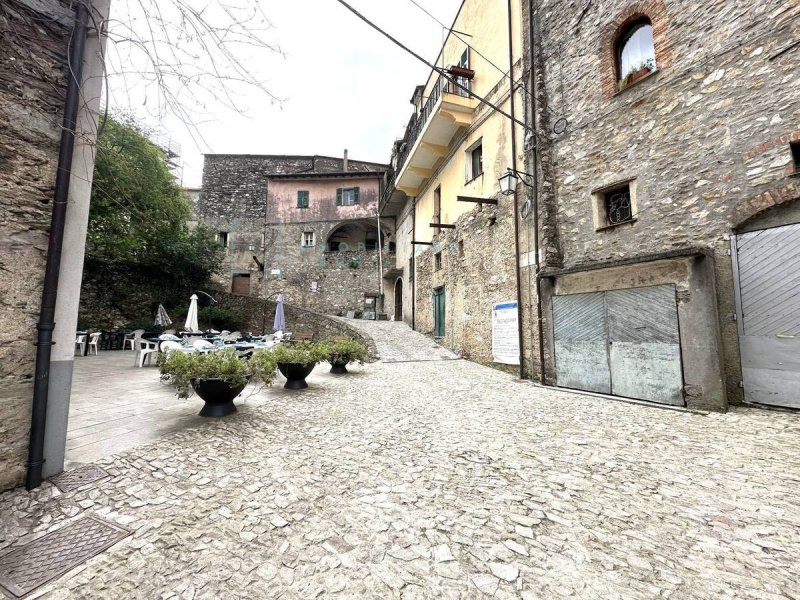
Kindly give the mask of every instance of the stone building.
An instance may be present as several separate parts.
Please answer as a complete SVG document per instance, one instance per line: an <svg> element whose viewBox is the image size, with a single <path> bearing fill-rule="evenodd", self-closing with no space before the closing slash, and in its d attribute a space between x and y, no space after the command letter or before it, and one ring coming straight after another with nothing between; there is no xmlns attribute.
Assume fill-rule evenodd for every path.
<svg viewBox="0 0 800 600"><path fill-rule="evenodd" d="M610 0L570 3L546 0L506 4L492 0L465 0L436 64L448 70L451 79L465 75L463 64L474 72L470 98L456 97L461 90L450 81L433 85L438 73L414 93L415 111L405 135L393 148L395 174L381 202L383 214L397 215L404 318L419 330L439 336L446 346L483 362L496 363L491 341L495 304L517 299L523 374L553 385L692 407L724 410L730 401L797 406L800 375L794 355L800 347L798 260L800 256L800 182L800 103L797 60L800 7L797 2ZM481 56L508 70L508 49L496 48L511 19L516 114L527 125L517 132L517 152L509 152L511 125L507 79L481 61ZM485 174L472 191L470 153L479 138ZM509 196L499 195L497 180L508 167L517 190ZM459 196L495 198L498 205L461 205ZM481 132L496 118L498 137ZM475 96L480 95L508 114L502 115ZM447 181L450 171L465 179Z"/></svg>
<svg viewBox="0 0 800 600"><path fill-rule="evenodd" d="M522 76L522 14L519 0L510 3L494 0L465 0L435 62L445 71L431 71L426 82L415 89L411 101L414 109L404 136L393 146L392 173L382 204L382 214L397 217L397 277L391 283L395 293L389 294L401 308L402 318L418 330L433 335L450 348L471 359L488 364L521 365L518 330L498 331L493 344L493 321L500 305L516 319L519 300L515 260L515 199L501 195L498 179L509 168L522 168L524 131L521 111L512 122L512 112L522 107L521 87L515 87L513 109L507 72L511 70L516 80Z"/></svg>
<svg viewBox="0 0 800 600"><path fill-rule="evenodd" d="M19 485L24 481L29 448L37 334L50 229L67 84L69 42L77 19L70 0L4 0L0 5L0 196L0 380L0 490ZM96 112L99 103L102 67L99 57L101 37L93 30L89 33L84 54L83 80L72 163L61 166L71 174L55 314L54 345L45 371L49 386L43 471L45 477L62 471L80 283L94 158L94 133L97 129ZM99 23L108 10L108 1L97 0L92 8Z"/></svg>
<svg viewBox="0 0 800 600"><path fill-rule="evenodd" d="M288 303L326 313L345 314L349 311L375 312L382 293L381 269L388 273L394 266L394 225L392 219L383 219L379 229L377 210L386 165L348 159L346 151L344 157L302 156L206 155L202 187L197 206L198 219L217 233L219 241L226 246L226 275L222 284L236 294L273 297L282 291Z"/></svg>
<svg viewBox="0 0 800 600"><path fill-rule="evenodd" d="M541 271L547 378L549 383L699 408L724 409L728 402L753 402L799 407L797 354L800 270L800 212L795 201L800 197L800 128L799 61L800 5L796 2L605 0L586 4L580 11L569 3L539 2L534 33L538 152L530 154L528 171L539 176L542 254Z"/></svg>

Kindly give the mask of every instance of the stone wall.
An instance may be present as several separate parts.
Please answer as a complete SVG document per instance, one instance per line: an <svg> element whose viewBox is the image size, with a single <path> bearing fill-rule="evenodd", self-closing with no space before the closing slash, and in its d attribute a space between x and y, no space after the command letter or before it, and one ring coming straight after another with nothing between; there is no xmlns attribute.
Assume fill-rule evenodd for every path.
<svg viewBox="0 0 800 600"><path fill-rule="evenodd" d="M62 116L67 46L72 20L68 1L42 0L36 3L37 10L27 7L35 3L19 0L4 0L0 9L0 161L0 342L0 482L0 490L21 484L25 472L34 368L35 338L41 295Z"/></svg>
<svg viewBox="0 0 800 600"><path fill-rule="evenodd" d="M568 130L560 135L543 128L541 151L553 160L552 171L543 177L544 191L553 190L554 196L539 198L557 231L553 245L562 253L563 267L650 254L698 245L708 249L713 256L728 398L733 401L741 400L738 344L728 237L743 223L767 209L789 205L800 197L800 182L795 176L788 142L800 138L799 49L791 44L800 36L800 6L797 2L755 3L745 0L720 0L705 2L681 2L603 0L588 4L582 13L571 3L546 0L538 5L539 55L544 57L538 73L549 107L540 111L539 120L547 125L556 114L569 120ZM608 86L616 83L611 56L613 41L627 22L644 15L653 20L658 71L621 91ZM598 222L593 193L615 182L635 180L635 222L603 229ZM561 266L550 262L548 252L544 269ZM788 211L784 223L795 220Z"/></svg>
<svg viewBox="0 0 800 600"><path fill-rule="evenodd" d="M314 335L315 342L342 337L358 340L367 345L370 362L375 360L378 354L374 341L357 329L349 325L345 320L331 317L327 315L285 303L284 312L288 331L311 331ZM243 331L250 331L256 333L271 333L276 306L275 300L265 300L254 297L239 296L225 293L220 293L218 299L221 307L235 309L243 315L244 321Z"/></svg>
<svg viewBox="0 0 800 600"><path fill-rule="evenodd" d="M347 311L364 309L364 294L378 294L380 288L378 255L377 251L357 250L326 252L325 242L330 234L341 223L323 222L270 225L267 232L265 267L265 280L262 294L269 297L283 291L286 302L316 311L343 316ZM304 232L313 232L315 240L314 247L303 247L300 242ZM384 272L394 266L394 255L384 250L383 255Z"/></svg>
<svg viewBox="0 0 800 600"><path fill-rule="evenodd" d="M494 303L516 301L516 286L514 252L514 232L512 200L501 195L497 206L476 207L456 220L456 229L442 231L431 246L422 246L416 257L416 330L432 336L434 332L432 293L435 288L445 286L445 333L442 344L464 357L479 363L501 368L507 368L492 361L492 307ZM435 270L435 253L441 253L441 269ZM509 368L515 372L518 367Z"/></svg>

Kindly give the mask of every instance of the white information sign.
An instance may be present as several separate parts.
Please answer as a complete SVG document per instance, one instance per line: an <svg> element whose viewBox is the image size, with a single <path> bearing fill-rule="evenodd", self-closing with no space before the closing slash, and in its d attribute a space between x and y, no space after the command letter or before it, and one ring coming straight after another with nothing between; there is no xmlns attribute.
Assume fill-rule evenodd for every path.
<svg viewBox="0 0 800 600"><path fill-rule="evenodd" d="M512 365L519 365L518 302L502 302L493 305L492 314L492 346L493 362Z"/></svg>

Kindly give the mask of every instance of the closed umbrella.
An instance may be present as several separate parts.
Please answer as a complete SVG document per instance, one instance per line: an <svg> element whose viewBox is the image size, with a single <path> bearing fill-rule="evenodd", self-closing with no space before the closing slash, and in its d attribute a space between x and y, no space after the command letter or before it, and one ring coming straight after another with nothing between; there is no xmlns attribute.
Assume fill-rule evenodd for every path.
<svg viewBox="0 0 800 600"><path fill-rule="evenodd" d="M191 301L185 324L185 330L192 332L199 332L198 315L198 306L197 302L199 298L194 294L190 297Z"/></svg>
<svg viewBox="0 0 800 600"><path fill-rule="evenodd" d="M172 324L172 321L168 315L163 305L164 304L159 304L155 319L155 325L163 327L167 327L168 325Z"/></svg>
<svg viewBox="0 0 800 600"><path fill-rule="evenodd" d="M274 331L283 331L285 327L284 305L283 294L278 294L277 299L276 310L273 328Z"/></svg>

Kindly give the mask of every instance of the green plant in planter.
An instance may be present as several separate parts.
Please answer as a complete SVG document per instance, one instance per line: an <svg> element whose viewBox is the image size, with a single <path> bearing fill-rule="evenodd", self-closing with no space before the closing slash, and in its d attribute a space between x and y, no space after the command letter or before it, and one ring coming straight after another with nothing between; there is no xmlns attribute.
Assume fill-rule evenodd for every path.
<svg viewBox="0 0 800 600"><path fill-rule="evenodd" d="M317 364L327 358L327 347L323 344L318 344L307 342L302 342L293 344L279 344L273 348L270 352L273 356L276 364L290 364L313 365Z"/></svg>
<svg viewBox="0 0 800 600"><path fill-rule="evenodd" d="M347 364L354 362L361 364L367 359L367 349L364 344L355 340L343 339L330 341L326 344L327 350L327 360L332 366L331 372L338 373L345 373Z"/></svg>
<svg viewBox="0 0 800 600"><path fill-rule="evenodd" d="M245 386L248 381L260 382L264 385L270 385L275 377L276 362L272 352L258 352L248 359L239 358L234 349L227 349L222 351L205 354L174 351L158 355L158 364L162 380L175 386L178 397L183 398L188 397L192 380L204 380L209 379L226 381L231 387Z"/></svg>

